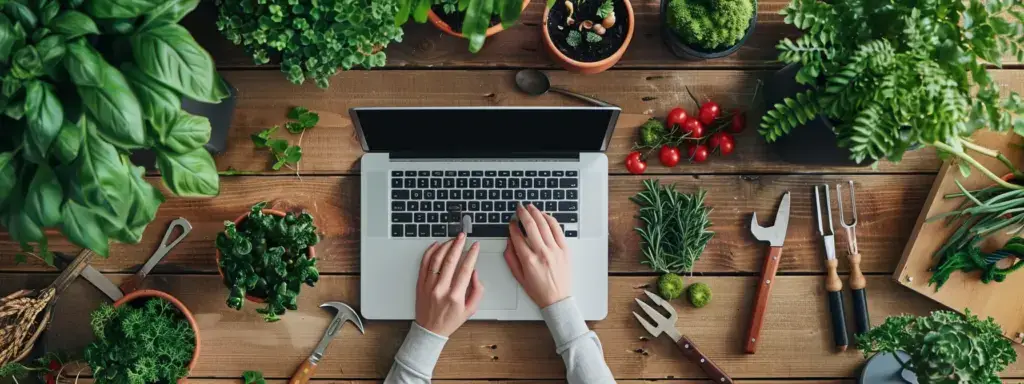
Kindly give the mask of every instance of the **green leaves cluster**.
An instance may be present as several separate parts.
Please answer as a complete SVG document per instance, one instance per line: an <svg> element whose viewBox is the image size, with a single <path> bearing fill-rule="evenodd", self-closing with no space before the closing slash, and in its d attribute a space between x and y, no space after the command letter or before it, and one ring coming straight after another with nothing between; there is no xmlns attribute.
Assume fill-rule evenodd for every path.
<svg viewBox="0 0 1024 384"><path fill-rule="evenodd" d="M267 202L260 202L252 207L248 216L238 225L229 221L225 222L225 231L218 234L215 244L221 255L219 264L230 292L227 302L228 307L241 310L246 295L265 299L266 307L258 310L267 322L277 321L286 310L296 310L298 296L303 284L314 286L319 279L319 272L315 265L316 260L310 257L310 249L320 241L311 215L304 213L297 215L290 213L283 217L262 212Z"/></svg>
<svg viewBox="0 0 1024 384"><path fill-rule="evenodd" d="M181 312L170 302L157 298L149 298L141 307L128 304L117 307L105 304L92 313L90 323L96 340L85 349L84 357L98 383L126 384L173 383L188 374L188 366L196 346L195 333Z"/></svg>
<svg viewBox="0 0 1024 384"><path fill-rule="evenodd" d="M400 0L217 0L219 11L217 27L227 39L244 48L253 58L256 64L267 64L272 57L281 59L281 69L292 83L301 84L308 78L315 80L319 88L329 87L329 79L339 68L346 70L356 67L371 68L385 66L386 57L383 51L391 41L401 42L402 31L395 22Z"/></svg>
<svg viewBox="0 0 1024 384"><path fill-rule="evenodd" d="M261 371L244 371L243 374L243 384L265 384L266 382L264 376Z"/></svg>
<svg viewBox="0 0 1024 384"><path fill-rule="evenodd" d="M296 167L302 156L302 151L300 145L290 145L285 139L271 139L271 135L281 127L275 126L265 129L255 134L251 135L251 139L257 149L268 148L276 159L272 167L273 170L279 170L285 166L292 168ZM294 107L288 114L289 118L295 120L285 124L286 130L293 134L300 134L313 127L319 122L319 115L302 107Z"/></svg>
<svg viewBox="0 0 1024 384"><path fill-rule="evenodd" d="M1024 102L1014 91L1001 98L999 85L995 83L985 65L1001 66L1003 54L1011 54L1024 61L1024 6L1015 0L945 0L906 2L793 0L781 13L787 22L803 30L804 34L796 40L783 39L778 46L780 62L801 64L796 80L812 88L786 99L769 110L762 120L760 132L768 141L773 141L820 114L834 121L840 146L851 149L853 161L882 160L899 161L906 150L916 145L934 145L942 152L965 158L963 140L983 126L995 131L1024 134Z"/></svg>
<svg viewBox="0 0 1024 384"><path fill-rule="evenodd" d="M644 190L630 198L639 208L638 217L643 225L634 229L640 235L642 252L647 259L640 262L647 265L656 271L664 273L681 273L691 271L693 267L714 235L709 217L712 209L704 204L706 191L701 190L694 194L687 194L677 191L674 184L662 186L656 178L643 181Z"/></svg>
<svg viewBox="0 0 1024 384"><path fill-rule="evenodd" d="M670 0L668 7L667 23L680 39L688 45L711 51L724 50L737 44L743 37L750 26L750 22L756 11L753 0Z"/></svg>
<svg viewBox="0 0 1024 384"><path fill-rule="evenodd" d="M98 0L76 1L40 0L0 0L0 125L4 133L0 139L0 223L26 251L38 250L40 255L52 262L43 228L59 228L71 242L107 256L109 239L136 244L165 197L143 178L143 169L128 161L130 151L146 148L154 150L164 183L173 193L184 196L214 196L220 189L213 159L203 147L210 137L209 120L183 112L179 104L182 97L215 104L229 95L210 57L178 22L198 4L198 0Z"/></svg>
<svg viewBox="0 0 1024 384"><path fill-rule="evenodd" d="M519 19L523 6L523 0L385 0L386 2L397 1L399 8L395 21L400 26L405 24L411 16L418 23L426 22L430 8L432 4L443 4L447 13L451 3L457 3L457 11L464 15L461 33L469 40L469 50L474 53L478 52L483 46L486 39L486 31L490 26L492 16L498 17L503 27L508 28L515 24Z"/></svg>
<svg viewBox="0 0 1024 384"><path fill-rule="evenodd" d="M930 316L918 317L907 315L890 317L881 325L859 336L857 340L858 347L867 357L876 353L888 353L905 352L910 356L908 361L903 362L905 367L916 373L918 382L922 384L957 384L961 383L984 384L996 384L1001 383L998 373L1016 360L1016 354L1009 340L1003 336L1002 331L992 318L982 321L968 310L964 316L945 310L932 312Z"/></svg>

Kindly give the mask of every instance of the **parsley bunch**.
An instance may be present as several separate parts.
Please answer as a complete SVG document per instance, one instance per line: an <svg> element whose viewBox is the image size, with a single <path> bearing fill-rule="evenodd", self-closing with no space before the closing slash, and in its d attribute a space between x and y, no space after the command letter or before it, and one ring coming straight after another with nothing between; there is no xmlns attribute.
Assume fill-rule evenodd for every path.
<svg viewBox="0 0 1024 384"><path fill-rule="evenodd" d="M292 83L301 84L308 78L314 79L319 87L326 88L330 85L328 78L334 75L339 67L346 70L356 67L370 68L385 66L386 57L382 50L392 41L401 42L402 31L395 21L398 10L398 0L217 0L219 11L217 26L227 39L238 45L242 45L258 65L268 63L272 57L281 59L281 69Z"/></svg>
<svg viewBox="0 0 1024 384"><path fill-rule="evenodd" d="M1017 175L1021 173L998 152L970 142L967 137L981 128L1024 135L1024 100L1015 91L1002 98L999 86L992 78L987 66L1001 66L1003 54L1011 54L1024 62L1024 5L1015 0L943 0L906 2L793 0L782 12L786 22L804 30L804 35L795 40L783 39L778 46L780 62L801 64L795 80L812 88L772 106L763 118L759 132L770 142L821 114L837 123L834 129L841 147L849 148L855 161L880 160L899 161L906 150L919 145L934 146L943 156L961 159L961 171L967 174L973 166L1000 185L1019 189L1024 188L1004 181L973 158L967 151L999 159Z"/></svg>
<svg viewBox="0 0 1024 384"><path fill-rule="evenodd" d="M704 204L706 191L702 190L695 194L687 194L676 191L674 183L663 187L656 178L643 181L645 190L630 198L633 202L640 206L638 216L644 225L635 229L640 236L642 251L646 259L640 262L661 273L679 273L690 272L715 233L709 230L711 223L709 218L711 209Z"/></svg>
<svg viewBox="0 0 1024 384"><path fill-rule="evenodd" d="M755 11L754 3L750 0L671 0L668 7L669 14L667 20L670 27L685 43L707 50L715 50L727 48L733 46L743 37L750 25L750 21Z"/></svg>
<svg viewBox="0 0 1024 384"><path fill-rule="evenodd" d="M307 213L296 215L289 212L283 217L262 213L267 202L260 202L253 206L248 216L238 225L230 221L225 221L225 231L218 234L215 245L221 254L219 266L223 272L226 284L231 290L226 304L233 309L241 309L246 295L265 299L266 307L258 310L267 322L277 321L287 310L297 310L297 299L303 284L314 286L319 279L319 272L315 264L315 259L309 257L309 249L320 241L312 216Z"/></svg>
<svg viewBox="0 0 1024 384"><path fill-rule="evenodd" d="M251 139L257 149L268 148L274 156L275 161L271 169L278 170L285 166L298 172L297 166L302 157L301 145L290 145L287 140L281 139L271 139L271 135L281 127L276 125L263 130L255 134L251 135ZM315 126L319 120L318 114L302 107L295 107L288 113L288 118L294 120L285 124L286 130L293 134L301 134L306 130Z"/></svg>
<svg viewBox="0 0 1024 384"><path fill-rule="evenodd" d="M158 298L150 298L142 306L124 305L116 308L105 304L91 314L91 325L96 340L85 349L84 357L90 367L97 382L101 384L110 383L123 384L174 383L188 374L188 366L196 346L195 334L189 323L172 303Z"/></svg>
<svg viewBox="0 0 1024 384"><path fill-rule="evenodd" d="M1001 384L998 373L1016 360L1016 354L1009 340L1004 337L999 325L992 318L982 321L968 310L963 316L950 311L936 311L925 317L905 315L887 318L883 324L859 336L857 340L858 347L866 357L876 353L888 353L905 352L910 356L908 361L901 361L901 365L916 374L919 384L957 384L962 383L985 384Z"/></svg>

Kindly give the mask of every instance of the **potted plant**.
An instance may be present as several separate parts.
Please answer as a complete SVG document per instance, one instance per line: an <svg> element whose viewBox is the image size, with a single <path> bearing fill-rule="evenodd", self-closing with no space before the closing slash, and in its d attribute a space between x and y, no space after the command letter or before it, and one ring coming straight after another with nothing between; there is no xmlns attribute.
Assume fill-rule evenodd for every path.
<svg viewBox="0 0 1024 384"><path fill-rule="evenodd" d="M672 53L681 58L692 60L700 60L724 57L735 53L753 33L757 19L756 4L754 0L661 0L662 38Z"/></svg>
<svg viewBox="0 0 1024 384"><path fill-rule="evenodd" d="M432 24L443 32L452 36L470 39L469 51L474 53L478 52L484 44L485 39L496 34L513 25L518 19L523 9L529 4L529 0L492 0L490 13L482 8L486 0L461 1L457 0L403 0L403 6L418 1L430 1L431 5L427 12L427 18Z"/></svg>
<svg viewBox="0 0 1024 384"><path fill-rule="evenodd" d="M192 314L179 300L164 292L152 290L140 290L124 296L112 305L103 305L91 314L91 324L95 339L85 350L84 358L90 367L97 383L182 383L196 364L200 348L200 339L198 327Z"/></svg>
<svg viewBox="0 0 1024 384"><path fill-rule="evenodd" d="M801 65L794 77L796 82L810 87L775 103L763 117L760 132L770 143L789 133L800 133L795 128L822 115L833 123L834 144L850 150L852 160L858 162L899 161L907 150L919 146L934 146L942 156L955 158L980 171L1000 185L1020 189L1024 187L1008 183L974 159L970 153L1006 159L999 153L973 143L968 139L975 130L986 128L999 132L1020 132L1024 124L1024 100L1014 91L1004 98L986 66L1000 64L1004 54L1014 54L1023 60L1024 25L1017 19L1003 16L1024 13L1024 6L1015 2L986 2L971 0L967 6L956 0L918 2L911 5L886 7L865 6L861 1L826 2L815 0L794 0L781 11L787 21L806 32L796 40L784 39L778 46L782 62ZM1006 160L1006 165L1016 172L1016 168Z"/></svg>
<svg viewBox="0 0 1024 384"><path fill-rule="evenodd" d="M542 23L542 35L548 53L567 70L587 74L600 73L616 64L626 50L632 38L634 29L634 15L630 0L548 0Z"/></svg>
<svg viewBox="0 0 1024 384"><path fill-rule="evenodd" d="M142 178L143 170L122 155L132 150L148 148L155 152L164 183L171 192L183 196L215 196L220 188L214 160L203 147L210 139L210 121L180 110L181 97L215 104L229 94L216 72L212 58L178 22L198 4L193 0L172 0L161 2L20 0L7 2L0 12L0 123L4 133L0 139L0 225L28 252L35 252L52 264L45 231L49 228L58 229L73 243L107 257L110 239L136 244L165 196Z"/></svg>
<svg viewBox="0 0 1024 384"><path fill-rule="evenodd" d="M308 78L313 79L320 88L329 87L329 79L339 68L346 70L356 67L371 68L384 66L387 60L383 50L391 41L401 41L402 31L395 22L399 9L398 1L346 0L324 1L300 0L217 0L219 11L217 27L227 39L244 48L253 57L255 64L266 64L273 58L281 61L281 69L292 83L301 84Z"/></svg>
<svg viewBox="0 0 1024 384"><path fill-rule="evenodd" d="M298 215L265 208L267 203L261 202L253 206L248 214L242 215L233 222L225 221L225 231L218 234L216 241L218 270L230 292L227 301L229 307L240 310L243 304L243 298L257 303L265 303L266 307L257 310L267 322L277 321L287 310L296 310L298 296L303 284L314 286L319 279L319 272L316 267L314 246L320 241L311 215L304 213Z"/></svg>
<svg viewBox="0 0 1024 384"><path fill-rule="evenodd" d="M963 315L945 310L932 312L930 316L918 317L907 315L890 317L881 325L859 336L857 341L858 347L866 357L875 355L865 367L861 382L876 384L907 382L925 384L988 383L997 384L1002 382L997 374L1016 361L1016 353L1010 341L1004 337L1001 328L991 317L983 321L968 311ZM900 374L902 370L915 375Z"/></svg>

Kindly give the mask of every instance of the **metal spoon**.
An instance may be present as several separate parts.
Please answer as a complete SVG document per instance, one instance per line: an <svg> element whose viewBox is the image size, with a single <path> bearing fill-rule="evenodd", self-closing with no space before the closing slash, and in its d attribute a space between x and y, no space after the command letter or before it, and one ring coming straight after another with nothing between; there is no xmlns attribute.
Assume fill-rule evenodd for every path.
<svg viewBox="0 0 1024 384"><path fill-rule="evenodd" d="M613 107L614 105L597 99L557 87L552 87L548 77L544 73L534 69L526 69L518 71L515 78L517 87L522 91L533 96L538 96L551 91L579 99L597 106L606 107Z"/></svg>

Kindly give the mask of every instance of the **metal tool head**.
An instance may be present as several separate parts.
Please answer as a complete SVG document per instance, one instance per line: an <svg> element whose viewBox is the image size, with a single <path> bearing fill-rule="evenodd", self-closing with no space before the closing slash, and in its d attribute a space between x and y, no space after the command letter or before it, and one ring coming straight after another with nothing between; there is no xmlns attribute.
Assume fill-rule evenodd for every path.
<svg viewBox="0 0 1024 384"><path fill-rule="evenodd" d="M332 336L341 328L346 321L353 323L361 333L365 333L361 318L355 310L346 304L339 302L327 302L320 305L320 307L325 309L332 308L336 311L335 316L326 334Z"/></svg>
<svg viewBox="0 0 1024 384"><path fill-rule="evenodd" d="M856 228L858 220L854 184L852 180L848 180L850 200L852 220L848 223L845 216L842 192L842 184L836 184L837 198L839 205L841 224L846 231L847 235L847 242L850 253L855 254L859 253L856 237Z"/></svg>
<svg viewBox="0 0 1024 384"><path fill-rule="evenodd" d="M678 318L677 313L672 305L655 294L645 290L645 294L656 304L669 313L668 317L638 298L634 299L640 307L657 325L651 324L642 316L635 312L632 313L641 324L654 338L664 333L677 333L674 324Z"/></svg>
<svg viewBox="0 0 1024 384"><path fill-rule="evenodd" d="M775 217L775 223L770 227L763 227L758 224L756 212L752 215L751 226L751 231L755 238L761 241L769 242L772 247L779 247L783 246L788 227L790 212L790 194L787 190L783 196Z"/></svg>
<svg viewBox="0 0 1024 384"><path fill-rule="evenodd" d="M816 215L818 226L818 231L821 236L831 236L835 234L831 208L831 203L830 190L828 185L816 185L814 188L816 207ZM825 201L823 206L821 199L821 190L824 190ZM823 226L823 222L827 217L827 227Z"/></svg>

